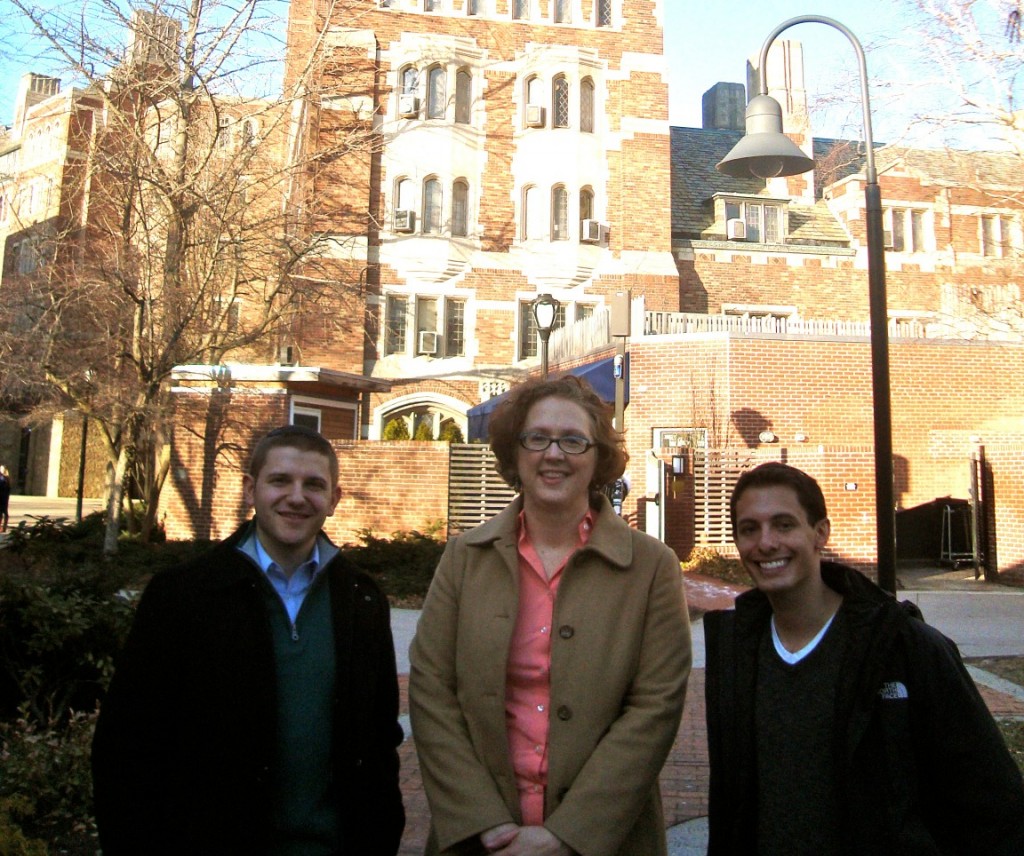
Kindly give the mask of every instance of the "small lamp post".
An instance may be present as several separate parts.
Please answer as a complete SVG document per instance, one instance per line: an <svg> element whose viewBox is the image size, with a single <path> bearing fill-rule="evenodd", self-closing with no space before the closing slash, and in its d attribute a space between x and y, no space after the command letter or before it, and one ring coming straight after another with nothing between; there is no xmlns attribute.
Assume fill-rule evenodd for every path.
<svg viewBox="0 0 1024 856"><path fill-rule="evenodd" d="M548 375L548 346L550 334L553 327L560 303L549 294L541 294L532 302L532 309L540 340L541 372L542 378L546 379Z"/></svg>
<svg viewBox="0 0 1024 856"><path fill-rule="evenodd" d="M782 132L781 105L767 94L767 56L772 43L786 29L801 23L821 23L838 30L846 36L856 50L859 66L866 152L865 173L865 195L872 376L876 498L877 569L879 586L892 593L896 591L894 492L892 454L891 413L884 248L881 196L875 164L865 56L860 42L848 28L832 18L808 15L788 19L773 30L762 45L759 61L759 93L749 102L746 113L746 134L717 166L721 172L734 177L755 176L765 178L798 174L813 169L814 162Z"/></svg>

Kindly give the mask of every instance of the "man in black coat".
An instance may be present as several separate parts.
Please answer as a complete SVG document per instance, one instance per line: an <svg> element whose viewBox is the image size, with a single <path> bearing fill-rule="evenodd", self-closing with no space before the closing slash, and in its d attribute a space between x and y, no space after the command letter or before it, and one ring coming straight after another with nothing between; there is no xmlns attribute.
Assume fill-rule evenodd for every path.
<svg viewBox="0 0 1024 856"><path fill-rule="evenodd" d="M245 498L256 510L255 518L198 560L155 576L146 589L97 724L92 755L96 816L104 855L265 854L269 856L395 856L404 826L397 751L403 735L398 720L398 686L387 600L369 577L348 565L320 529L340 499L337 458L331 444L315 431L288 425L271 432L257 444L244 485Z"/></svg>
<svg viewBox="0 0 1024 856"><path fill-rule="evenodd" d="M737 598L735 610L705 614L707 717L710 761L709 854L815 854L968 854L1010 856L1024 855L1024 782L993 719L963 665L954 643L923 622L913 604L901 604L857 571L820 557L831 532L824 497L816 481L798 469L773 461L743 473L730 503L733 535L741 561L757 587Z"/></svg>

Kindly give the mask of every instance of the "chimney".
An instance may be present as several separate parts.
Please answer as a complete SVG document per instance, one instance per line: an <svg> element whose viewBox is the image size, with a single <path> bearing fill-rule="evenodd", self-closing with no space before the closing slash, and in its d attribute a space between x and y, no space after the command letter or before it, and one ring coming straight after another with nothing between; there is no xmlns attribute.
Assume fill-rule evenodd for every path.
<svg viewBox="0 0 1024 856"><path fill-rule="evenodd" d="M706 91L702 98L702 125L703 129L732 130L744 131L745 126L746 95L743 84L735 83L719 82Z"/></svg>

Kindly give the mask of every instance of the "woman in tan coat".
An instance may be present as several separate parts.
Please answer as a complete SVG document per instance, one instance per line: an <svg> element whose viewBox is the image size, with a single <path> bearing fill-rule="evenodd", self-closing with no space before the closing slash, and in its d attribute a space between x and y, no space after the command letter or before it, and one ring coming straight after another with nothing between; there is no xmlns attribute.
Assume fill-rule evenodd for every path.
<svg viewBox="0 0 1024 856"><path fill-rule="evenodd" d="M667 851L657 778L678 729L691 662L690 633L678 559L664 544L635 530L615 515L599 488L621 476L627 459L607 407L583 381L567 376L553 380L532 380L516 388L491 416L491 441L503 478L521 491L516 500L495 518L449 543L429 591L411 651L410 703L414 738L433 821L426 853L615 856L657 856Z"/></svg>

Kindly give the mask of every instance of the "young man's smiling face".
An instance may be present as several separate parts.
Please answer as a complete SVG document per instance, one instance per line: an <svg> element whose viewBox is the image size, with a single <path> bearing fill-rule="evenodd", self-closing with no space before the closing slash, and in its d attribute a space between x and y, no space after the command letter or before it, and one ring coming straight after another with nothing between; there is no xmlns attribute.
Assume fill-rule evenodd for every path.
<svg viewBox="0 0 1024 856"><path fill-rule="evenodd" d="M828 539L830 526L827 518L812 524L794 489L783 485L749 487L737 499L734 539L741 561L759 589L769 595L797 595L820 584L820 554Z"/></svg>
<svg viewBox="0 0 1024 856"><path fill-rule="evenodd" d="M288 575L300 564L308 559L326 518L333 515L341 494L341 488L333 480L329 459L317 451L305 451L287 446L271 448L257 476L245 474L243 486L244 499L255 509L257 529L261 545Z"/></svg>

